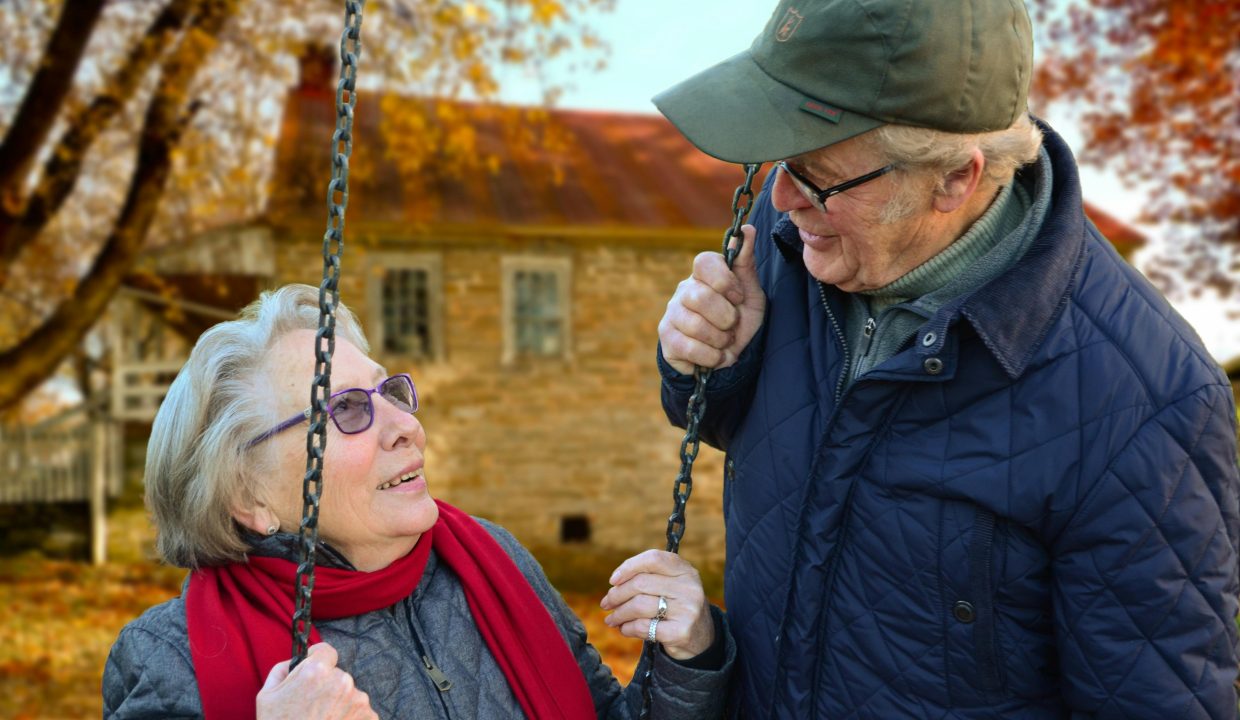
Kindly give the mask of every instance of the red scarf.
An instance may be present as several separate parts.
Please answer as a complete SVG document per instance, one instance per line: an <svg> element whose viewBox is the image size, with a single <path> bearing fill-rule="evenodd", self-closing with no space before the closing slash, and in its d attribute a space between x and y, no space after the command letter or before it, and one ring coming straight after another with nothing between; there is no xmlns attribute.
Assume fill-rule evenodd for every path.
<svg viewBox="0 0 1240 720"><path fill-rule="evenodd" d="M410 595L420 581L432 546L439 558L459 576L476 625L528 718L576 720L596 717L591 697L581 671L552 618L517 566L485 529L465 513L439 500L439 521L419 539L412 552L383 569L371 573L317 567L311 607L314 621L332 620L386 608ZM206 720L255 718L256 698L272 666L290 657L296 563L278 558L251 557L248 562L193 571L186 594L189 643ZM313 625L309 639L313 645L322 639Z"/></svg>

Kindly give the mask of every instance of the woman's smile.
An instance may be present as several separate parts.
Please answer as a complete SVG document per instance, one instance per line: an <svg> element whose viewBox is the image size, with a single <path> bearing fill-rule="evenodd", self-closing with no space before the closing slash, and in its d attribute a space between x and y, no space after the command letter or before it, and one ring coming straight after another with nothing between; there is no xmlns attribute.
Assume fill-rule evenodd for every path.
<svg viewBox="0 0 1240 720"><path fill-rule="evenodd" d="M378 486L378 490L383 491L406 493L414 492L425 491L427 486L421 470L411 472L407 472Z"/></svg>

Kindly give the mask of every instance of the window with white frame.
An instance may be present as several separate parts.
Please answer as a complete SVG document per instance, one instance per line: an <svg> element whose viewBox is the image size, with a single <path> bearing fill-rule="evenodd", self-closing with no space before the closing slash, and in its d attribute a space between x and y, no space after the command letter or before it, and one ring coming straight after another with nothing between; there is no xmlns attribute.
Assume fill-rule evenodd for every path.
<svg viewBox="0 0 1240 720"><path fill-rule="evenodd" d="M568 258L509 256L502 259L504 332L503 361L509 362L519 357L569 357L571 350L571 308L570 304L571 262Z"/></svg>
<svg viewBox="0 0 1240 720"><path fill-rule="evenodd" d="M442 304L441 263L438 255L423 253L379 253L370 257L371 271L368 275L368 304L370 312L368 326L371 330L373 350L378 354L399 356L417 360L433 360L442 357L442 346L440 321Z"/></svg>

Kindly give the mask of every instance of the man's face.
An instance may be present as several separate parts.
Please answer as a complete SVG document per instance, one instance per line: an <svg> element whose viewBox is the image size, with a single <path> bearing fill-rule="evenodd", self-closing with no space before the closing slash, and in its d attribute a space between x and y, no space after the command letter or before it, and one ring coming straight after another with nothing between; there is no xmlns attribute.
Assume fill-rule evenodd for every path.
<svg viewBox="0 0 1240 720"><path fill-rule="evenodd" d="M847 292L871 290L885 286L927 260L943 248L935 240L935 218L930 202L930 188L902 188L901 183L924 182L898 170L829 198L826 202L827 212L818 211L785 173L780 171L773 188L772 199L775 209L786 213L800 230L805 266L816 279ZM886 163L864 142L854 137L838 144L789 159L788 163L820 188L827 188L878 169ZM911 202L911 206L895 219L884 219L884 211L894 201Z"/></svg>

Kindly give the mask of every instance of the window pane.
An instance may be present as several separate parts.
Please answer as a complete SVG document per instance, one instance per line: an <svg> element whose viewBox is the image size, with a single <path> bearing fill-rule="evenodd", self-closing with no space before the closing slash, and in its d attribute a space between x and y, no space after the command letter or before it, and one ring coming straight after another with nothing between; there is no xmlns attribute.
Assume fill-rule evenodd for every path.
<svg viewBox="0 0 1240 720"><path fill-rule="evenodd" d="M560 309L560 291L558 277L554 272L524 270L513 273L515 307L513 320L516 349L519 353L552 356L561 354L563 345L562 340L563 320Z"/></svg>
<svg viewBox="0 0 1240 720"><path fill-rule="evenodd" d="M382 290L384 333L384 351L422 357L431 355L429 279L427 270L418 268L404 268L385 271Z"/></svg>

